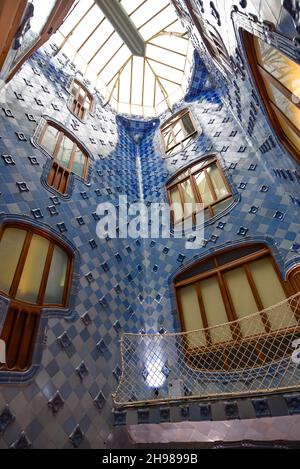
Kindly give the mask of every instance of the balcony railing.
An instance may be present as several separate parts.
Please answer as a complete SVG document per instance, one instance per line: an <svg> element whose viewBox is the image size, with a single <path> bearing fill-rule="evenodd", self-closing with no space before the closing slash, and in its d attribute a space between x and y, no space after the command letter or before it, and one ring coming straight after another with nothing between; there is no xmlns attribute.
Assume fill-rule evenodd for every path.
<svg viewBox="0 0 300 469"><path fill-rule="evenodd" d="M122 373L118 387L113 397L115 406L120 407L141 406L184 401L189 400L223 398L260 394L273 393L297 389L300 385L300 293L297 294L274 306L236 321L211 328L182 333L148 334L124 334L121 339Z"/></svg>

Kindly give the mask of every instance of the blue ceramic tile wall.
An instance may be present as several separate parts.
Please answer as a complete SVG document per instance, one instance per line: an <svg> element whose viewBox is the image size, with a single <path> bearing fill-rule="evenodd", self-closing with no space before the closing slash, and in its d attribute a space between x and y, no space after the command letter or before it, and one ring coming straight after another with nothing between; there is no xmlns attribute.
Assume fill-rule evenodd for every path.
<svg viewBox="0 0 300 469"><path fill-rule="evenodd" d="M44 346L40 370L31 382L18 387L0 384L0 449L13 445L55 448L90 447L97 448L117 446L112 429L114 423L157 420L155 411L133 416L120 412L112 415L111 393L115 390L120 374L121 362L119 340L121 331L139 332L143 329L148 332L180 330L172 287L172 279L176 273L194 261L225 245L242 243L250 239L264 241L270 245L283 274L289 266L300 261L299 210L299 178L292 172L297 166L280 145L268 124L259 104L255 104L256 122L252 135L247 134L252 88L247 77L243 82L237 74L235 84L230 84L201 51L195 54L195 68L186 100L174 107L174 111L188 104L202 133L192 145L177 155L164 159L158 125L171 115L167 112L159 119L145 121L116 115L108 106L103 107L100 95L95 97L96 108L83 125L68 110L67 103L69 96L65 86L75 73L74 68L62 54L52 58L53 49L49 45L27 63L1 96L0 143L0 213L23 216L51 227L61 237L72 242L80 255L78 294L74 302L75 317L69 320L54 318L47 319L47 340ZM236 196L234 204L212 224L205 227L205 246L196 250L187 250L183 239L99 240L96 235L96 209L100 202L108 201L118 204L119 194L128 194L129 203L143 198L148 202L166 202L165 185L169 178L182 167L210 152L216 152ZM47 156L30 142L42 115L47 115L61 122L85 144L93 156L91 179L89 186L75 179L72 197L67 201L57 198L40 183ZM208 1L198 2L209 19L217 23L216 11L220 11L221 27L230 30L228 45L234 58L236 44L230 17L232 2L214 1L215 9L211 8ZM259 6L261 2L252 0L249 12L269 17L271 10ZM228 101L235 102L237 89L241 104L242 122ZM172 420L172 415L161 414L161 421ZM281 9L275 12L279 29ZM261 147L268 138L270 146ZM182 421L187 418L185 412L181 412Z"/></svg>
<svg viewBox="0 0 300 469"><path fill-rule="evenodd" d="M68 321L54 318L47 320L46 340L40 369L34 380L22 388L0 385L0 416L6 404L16 418L0 437L0 447L7 447L16 442L25 443L21 435L22 430L34 447L71 447L75 444L69 439L78 425L84 435L80 447L105 447L112 427L111 394L116 386L120 371L119 334L123 329L137 332L141 327L139 317L144 307L141 297L144 287L144 278L139 243L122 240L99 240L96 235L97 219L95 215L99 202L110 201L117 204L119 194L126 193L130 202L139 199L139 190L135 159L136 147L125 127L116 124L116 117L111 110L101 108L101 99L96 97L96 108L85 124L80 123L68 110L67 104L69 96L66 87L68 80L74 76L74 72L63 56L51 61L47 55L54 51L48 46L45 51L35 54L1 96L0 143L0 181L1 187L0 212L7 215L21 215L33 223L38 219L39 223L52 228L57 235L74 244L79 253L80 259L78 294L74 305L75 317ZM93 156L91 182L87 185L76 179L71 199L66 201L54 195L40 183L47 156L32 143L32 138L42 115L46 115L60 122L70 130L86 145ZM55 399L57 391L62 399L54 418L51 422L51 404Z"/></svg>

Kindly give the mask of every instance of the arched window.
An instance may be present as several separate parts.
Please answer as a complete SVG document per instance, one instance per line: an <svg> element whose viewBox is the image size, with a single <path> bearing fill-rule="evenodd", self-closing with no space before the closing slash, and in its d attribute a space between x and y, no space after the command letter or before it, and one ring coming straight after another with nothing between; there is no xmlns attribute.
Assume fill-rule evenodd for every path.
<svg viewBox="0 0 300 469"><path fill-rule="evenodd" d="M216 155L212 155L193 163L188 167L183 169L181 173L171 180L167 187L169 202L170 205L176 204L173 214L173 221L174 225L182 222L182 215L185 203L191 203L193 208L190 213L185 212L185 217L193 217L193 223L196 224L196 212L195 203L204 204L205 218L209 218L219 213L220 209L232 196L231 190L227 182L224 174Z"/></svg>
<svg viewBox="0 0 300 469"><path fill-rule="evenodd" d="M216 29L208 22L203 20L199 12L194 0L186 0L186 5L201 38L211 57L219 69L226 73L229 70L231 70L230 58L225 45L220 35Z"/></svg>
<svg viewBox="0 0 300 469"><path fill-rule="evenodd" d="M270 307L284 300L297 291L291 283L283 282L281 275L269 250L266 246L259 244L250 244L245 246L231 250L226 250L197 263L176 277L174 282L182 329L184 331L204 329L199 345L199 335L192 347L198 354L201 349L203 363L212 369L218 369L221 365L216 358L216 346L220 352L220 360L229 360L229 369L247 364L251 367L251 362L257 363L257 352L262 364L270 357L270 347L279 345L279 349L286 339L288 344L288 330L297 326L299 319L299 312L287 307L283 310L272 314L272 310L256 315L250 322L242 319ZM237 362L230 361L230 355L234 356L239 342L244 344L245 356L241 351L241 356L236 358ZM214 349L214 362L209 362L209 352ZM215 327L223 324L221 328Z"/></svg>
<svg viewBox="0 0 300 469"><path fill-rule="evenodd" d="M246 51L256 85L259 91L271 123L280 140L296 160L300 162L300 88L299 84L300 70L300 64L293 61L277 49L259 38L245 31L243 34Z"/></svg>
<svg viewBox="0 0 300 469"><path fill-rule="evenodd" d="M173 155L185 149L189 144L195 140L198 135L198 131L196 125L192 116L189 109L185 108L174 115L163 124L160 129L161 134L163 139L165 156L168 157Z"/></svg>
<svg viewBox="0 0 300 469"><path fill-rule="evenodd" d="M45 232L22 224L6 224L1 228L0 237L0 293L11 300L0 338L5 341L7 350L6 365L0 366L0 370L24 372L31 366L39 325L42 308L67 308L73 267L73 256L61 243Z"/></svg>
<svg viewBox="0 0 300 469"><path fill-rule="evenodd" d="M37 50L41 48L60 27L73 6L75 0L50 0L45 9L45 2L21 0L1 0L0 21L0 65L1 77L7 84L14 77L21 67Z"/></svg>
<svg viewBox="0 0 300 469"><path fill-rule="evenodd" d="M74 79L71 84L70 89L71 96L69 106L72 113L82 121L85 121L89 113L92 109L93 105L93 98L92 94L88 91L86 87L76 79Z"/></svg>
<svg viewBox="0 0 300 469"><path fill-rule="evenodd" d="M67 194L71 173L73 173L84 180L88 177L89 158L85 151L79 142L74 139L71 135L54 123L46 122L38 138L38 143L53 159L52 165L48 175L48 185L57 191L62 194Z"/></svg>

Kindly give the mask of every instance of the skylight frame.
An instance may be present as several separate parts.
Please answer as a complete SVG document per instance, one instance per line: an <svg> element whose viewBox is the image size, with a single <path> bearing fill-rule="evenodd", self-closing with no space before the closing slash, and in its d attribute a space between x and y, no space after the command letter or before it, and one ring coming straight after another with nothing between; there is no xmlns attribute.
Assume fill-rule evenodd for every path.
<svg viewBox="0 0 300 469"><path fill-rule="evenodd" d="M146 54L138 63L123 41L115 40L119 37L116 32L108 27L109 23L96 4L90 4L83 11L81 0L79 4L81 9L81 17L76 22L72 16L76 14L76 8L57 33L54 39L59 49L63 51L103 97L105 104L110 104L117 113L126 114L133 114L148 117L158 116L167 110L171 111L174 104L181 100L186 94L191 74L193 59L193 47L177 15L173 5L167 0L139 0L127 14L131 17L138 18L137 29L145 39L146 47ZM98 8L97 13L98 20L92 29L85 25L90 34L84 35L84 40L74 47L74 38L78 29L87 19L89 14L94 8ZM147 18L138 17L139 11L143 12L143 8L147 10L149 14ZM170 38L173 38L178 47L172 50ZM130 3L126 0L120 0L121 4L127 8ZM94 45L88 56L86 55L89 45ZM164 27L156 28L160 20ZM68 22L73 26L68 28ZM95 49L97 42L100 46ZM150 34L151 27L154 34ZM146 8L151 2L151 7ZM112 51L110 56L107 51Z"/></svg>

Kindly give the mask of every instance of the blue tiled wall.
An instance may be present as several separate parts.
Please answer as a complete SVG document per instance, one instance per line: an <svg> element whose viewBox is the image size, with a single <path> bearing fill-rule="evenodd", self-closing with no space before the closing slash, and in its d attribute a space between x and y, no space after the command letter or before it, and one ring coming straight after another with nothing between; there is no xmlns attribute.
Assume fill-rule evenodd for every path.
<svg viewBox="0 0 300 469"><path fill-rule="evenodd" d="M52 228L60 237L73 243L80 256L78 292L74 305L75 315L70 319L48 318L41 367L32 382L18 386L0 385L0 425L8 411L10 417L0 437L0 449L14 444L37 447L61 448L73 446L103 448L114 445L113 422L125 423L125 414L112 414L111 394L116 388L121 369L119 338L122 331L138 332L143 329L148 332L156 332L163 328L169 331L179 330L179 323L173 295L172 280L175 274L193 261L229 244L237 244L252 240L264 240L272 249L283 275L289 266L300 261L299 210L299 177L278 170L294 170L297 166L273 135L259 104L255 104L256 113L255 128L251 136L247 132L252 89L249 82L238 77L231 86L209 60L202 61L203 53L195 54L195 68L186 103L179 103L174 110L188 105L203 132L193 144L177 155L163 160L163 149L158 127L170 114L166 113L159 119L144 121L117 115L108 107L101 107L101 96L96 96L96 108L85 124L80 123L67 109L68 93L65 87L75 72L64 56L51 57L52 49L49 44L43 51L35 54L1 95L0 144L0 213L23 216ZM148 202L166 202L165 184L174 173L194 160L210 152L216 152L227 176L237 195L236 202L223 216L205 228L205 242L202 248L190 251L185 248L185 240L176 239L116 240L99 240L96 235L97 218L95 214L99 202L110 201L117 205L119 195L127 194L129 203L143 198ZM40 183L47 156L31 143L31 139L42 115L47 115L63 123L88 147L93 156L91 181L89 186L75 179L72 197L67 201L57 198ZM238 86L243 120L238 119L229 101L234 102ZM216 20L206 2L201 2L211 21ZM230 23L230 8L226 7L220 16ZM269 138L270 151L264 152L263 144ZM219 12L224 2L214 2ZM231 33L231 49L235 49L234 37ZM257 6L252 12L259 12L259 1Z"/></svg>

